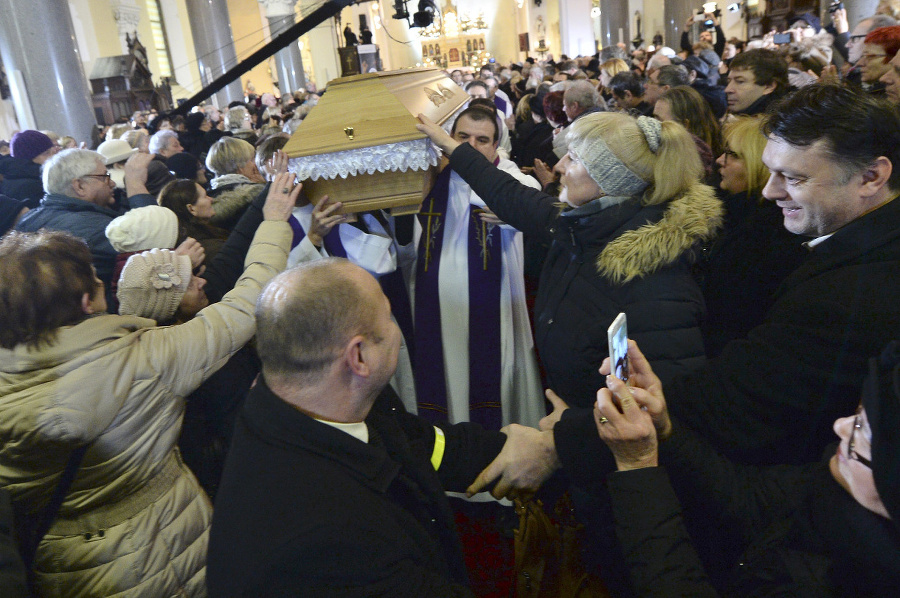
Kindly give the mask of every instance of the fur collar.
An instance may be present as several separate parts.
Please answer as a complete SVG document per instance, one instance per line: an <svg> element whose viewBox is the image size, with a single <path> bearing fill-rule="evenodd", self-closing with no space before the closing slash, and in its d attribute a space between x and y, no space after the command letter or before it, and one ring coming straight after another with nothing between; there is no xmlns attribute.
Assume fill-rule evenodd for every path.
<svg viewBox="0 0 900 598"><path fill-rule="evenodd" d="M215 178L210 181L210 187L214 190L228 185L247 184L255 184L249 178L243 175L234 173L225 174Z"/></svg>
<svg viewBox="0 0 900 598"><path fill-rule="evenodd" d="M711 187L699 183L690 187L685 194L669 202L661 219L657 222L627 231L610 242L598 256L596 264L599 273L614 283L623 284L635 278L643 277L678 260L680 256L698 242L709 241L722 226L724 209Z"/></svg>

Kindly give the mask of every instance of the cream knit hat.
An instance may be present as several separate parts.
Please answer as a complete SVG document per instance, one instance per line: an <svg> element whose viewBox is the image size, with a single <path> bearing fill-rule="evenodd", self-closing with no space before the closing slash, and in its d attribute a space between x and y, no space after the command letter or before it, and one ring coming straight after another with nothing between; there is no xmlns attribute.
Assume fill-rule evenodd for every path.
<svg viewBox="0 0 900 598"><path fill-rule="evenodd" d="M120 305L119 310L120 315L134 315L153 319L159 322L166 322L173 317L191 281L192 269L190 258L185 255L179 255L168 249L153 249L131 256L128 260L121 273L118 284L117 296Z"/></svg>
<svg viewBox="0 0 900 598"><path fill-rule="evenodd" d="M173 249L177 240L179 225L177 215L168 208L151 205L130 210L123 215L116 218L107 225L105 233L113 248L120 253L142 251L156 248Z"/></svg>

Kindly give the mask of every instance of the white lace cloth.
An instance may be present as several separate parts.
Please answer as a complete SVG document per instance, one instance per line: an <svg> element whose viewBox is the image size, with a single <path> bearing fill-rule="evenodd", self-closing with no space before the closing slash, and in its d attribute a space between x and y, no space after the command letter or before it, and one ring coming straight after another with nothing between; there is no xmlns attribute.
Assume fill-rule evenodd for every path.
<svg viewBox="0 0 900 598"><path fill-rule="evenodd" d="M425 170L438 164L440 155L439 151L428 138L330 153L295 158L289 161L289 170L297 175L299 180L335 179L339 176L343 178L360 174L373 174L377 172L420 170Z"/></svg>

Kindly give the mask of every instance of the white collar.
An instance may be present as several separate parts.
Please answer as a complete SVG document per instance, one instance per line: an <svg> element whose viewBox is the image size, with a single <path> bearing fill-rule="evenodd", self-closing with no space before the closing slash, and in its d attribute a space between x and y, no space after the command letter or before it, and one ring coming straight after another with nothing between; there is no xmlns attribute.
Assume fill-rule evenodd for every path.
<svg viewBox="0 0 900 598"><path fill-rule="evenodd" d="M344 432L365 443L368 443L369 438L369 434L366 422L344 423L330 421L316 418L316 420L322 423L333 427Z"/></svg>

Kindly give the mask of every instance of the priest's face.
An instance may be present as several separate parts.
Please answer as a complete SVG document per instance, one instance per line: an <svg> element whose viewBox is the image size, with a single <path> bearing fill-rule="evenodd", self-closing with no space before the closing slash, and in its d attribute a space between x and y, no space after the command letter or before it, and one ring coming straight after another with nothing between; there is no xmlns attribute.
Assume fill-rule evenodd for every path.
<svg viewBox="0 0 900 598"><path fill-rule="evenodd" d="M489 161L493 162L496 158L499 141L495 141L496 127L490 120L474 120L467 116L462 116L455 123L453 135L454 139L462 143L467 143L484 155Z"/></svg>

